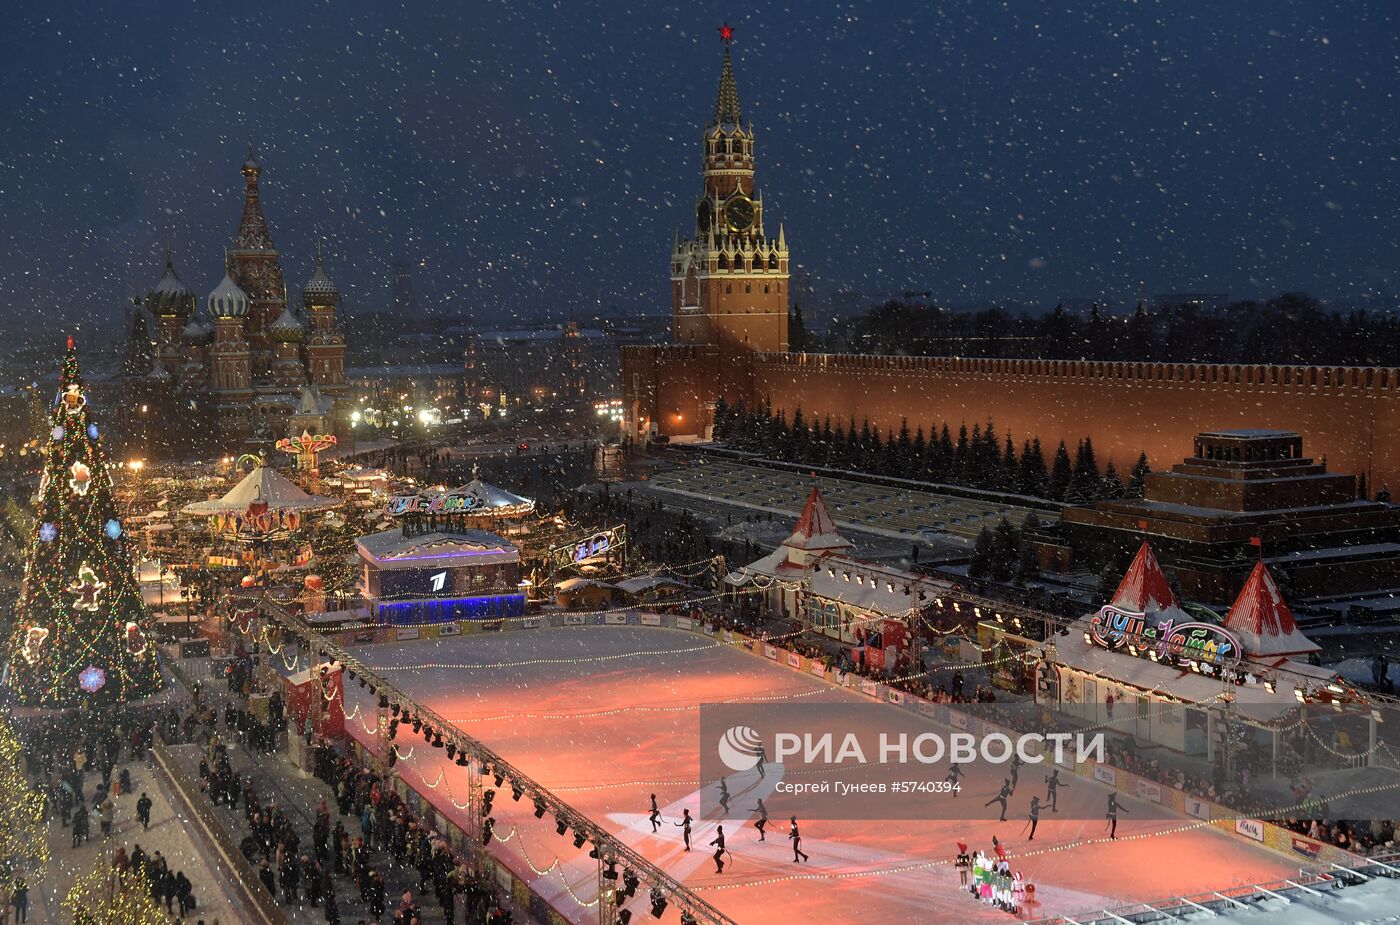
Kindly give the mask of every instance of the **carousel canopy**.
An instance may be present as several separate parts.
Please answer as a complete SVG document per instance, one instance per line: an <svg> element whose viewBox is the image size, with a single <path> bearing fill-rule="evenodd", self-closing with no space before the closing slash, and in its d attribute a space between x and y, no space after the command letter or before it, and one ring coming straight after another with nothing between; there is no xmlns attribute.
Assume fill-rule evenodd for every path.
<svg viewBox="0 0 1400 925"><path fill-rule="evenodd" d="M525 514L534 510L535 504L533 499L527 498L486 482L478 477L473 479L465 485L451 491L451 495L473 495L479 499L479 505L474 512L506 515L511 514Z"/></svg>
<svg viewBox="0 0 1400 925"><path fill-rule="evenodd" d="M191 503L182 509L183 513L201 516L214 516L224 514L243 514L254 504L266 504L270 511L306 511L336 507L342 502L338 499L311 495L271 467L260 465L247 474L238 484L219 499Z"/></svg>

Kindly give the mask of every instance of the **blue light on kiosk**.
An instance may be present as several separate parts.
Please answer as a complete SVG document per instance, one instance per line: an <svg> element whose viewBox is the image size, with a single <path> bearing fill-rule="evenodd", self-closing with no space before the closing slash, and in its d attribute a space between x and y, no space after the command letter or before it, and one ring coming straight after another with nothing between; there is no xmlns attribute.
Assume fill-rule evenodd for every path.
<svg viewBox="0 0 1400 925"><path fill-rule="evenodd" d="M506 594L402 601L380 602L379 607L382 622L389 625L398 625L428 623L446 623L461 620L494 620L502 618L523 616L525 608L525 594Z"/></svg>

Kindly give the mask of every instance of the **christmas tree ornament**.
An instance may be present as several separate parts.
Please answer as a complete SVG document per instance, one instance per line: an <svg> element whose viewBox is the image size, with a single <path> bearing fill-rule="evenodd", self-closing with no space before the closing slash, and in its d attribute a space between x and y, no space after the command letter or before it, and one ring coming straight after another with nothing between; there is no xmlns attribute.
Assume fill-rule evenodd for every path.
<svg viewBox="0 0 1400 925"><path fill-rule="evenodd" d="M70 488L79 496L86 496L90 488L92 480L91 469L87 464L81 461L74 461L69 470L71 474L69 481Z"/></svg>

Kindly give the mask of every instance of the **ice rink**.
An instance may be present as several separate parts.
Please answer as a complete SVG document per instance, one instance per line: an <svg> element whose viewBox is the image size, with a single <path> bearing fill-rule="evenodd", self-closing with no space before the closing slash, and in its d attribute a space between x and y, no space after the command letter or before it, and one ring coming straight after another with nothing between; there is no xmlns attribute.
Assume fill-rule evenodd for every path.
<svg viewBox="0 0 1400 925"><path fill-rule="evenodd" d="M1078 804L1080 821L1044 814L1034 843L1022 838L1027 797L1018 792L1008 822L799 820L810 863L794 864L785 820L773 819L763 844L751 824L759 781L752 771L730 778L734 811L725 819L696 819L691 853L684 853L677 822L684 807L699 811L698 705L742 697L811 702L864 697L708 638L675 630L608 626L479 635L360 648L356 653L408 692L498 752L736 921L889 922L1011 921L1011 917L959 891L952 861L959 839L990 853L993 833L1010 848L1012 863L1036 889L1036 903L1022 911L1024 918L1104 909L1121 903L1278 880L1298 873L1288 859L1207 827L1188 827L1193 820L1141 821L1136 800L1126 799L1116 842L1108 842L1101 811L1108 791L1078 776L1060 795L1062 812ZM491 846L520 875L534 873L534 888L573 921L596 920L596 865L568 836L557 835L553 817L536 820L528 796L515 804L507 786L495 799L496 841ZM466 820L464 771L405 729L397 740L412 753L395 767L411 785L427 791L444 814ZM717 876L708 844L722 820L733 858ZM361 739L374 704L358 686L347 685L348 710L358 703L366 713L347 725ZM987 800L1000 782L969 780L960 799ZM647 820L649 794L655 792L666 825L654 836ZM630 902L638 921L651 920L644 889ZM1030 772L1021 787L1043 792L1040 775Z"/></svg>

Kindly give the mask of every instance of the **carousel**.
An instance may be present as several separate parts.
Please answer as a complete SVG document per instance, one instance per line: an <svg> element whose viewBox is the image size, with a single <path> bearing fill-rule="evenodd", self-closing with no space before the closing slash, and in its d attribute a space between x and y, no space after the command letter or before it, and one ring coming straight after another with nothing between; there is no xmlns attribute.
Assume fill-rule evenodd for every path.
<svg viewBox="0 0 1400 925"><path fill-rule="evenodd" d="M337 507L342 503L340 499L309 494L292 481L264 463L262 458L249 455L239 460L239 468L251 461L251 470L222 497L188 504L180 510L186 516L204 518L211 544L207 565L216 569L243 569L242 583L246 587L286 583L271 577L278 573L305 570L311 563L310 545L306 541L311 515Z"/></svg>

